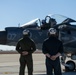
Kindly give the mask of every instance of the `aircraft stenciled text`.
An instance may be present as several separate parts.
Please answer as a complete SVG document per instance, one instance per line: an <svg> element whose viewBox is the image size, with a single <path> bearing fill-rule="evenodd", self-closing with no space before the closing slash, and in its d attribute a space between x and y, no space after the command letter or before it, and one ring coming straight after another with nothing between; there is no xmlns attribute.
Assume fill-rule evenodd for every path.
<svg viewBox="0 0 76 75"><path fill-rule="evenodd" d="M7 37L8 40L14 40L16 36L16 34L14 33L11 34L10 32Z"/></svg>

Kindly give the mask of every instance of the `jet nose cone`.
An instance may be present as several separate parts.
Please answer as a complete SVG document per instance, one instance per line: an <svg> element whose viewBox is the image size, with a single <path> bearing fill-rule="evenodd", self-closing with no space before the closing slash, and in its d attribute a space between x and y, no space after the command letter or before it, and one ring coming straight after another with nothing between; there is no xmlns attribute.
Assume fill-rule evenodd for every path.
<svg viewBox="0 0 76 75"><path fill-rule="evenodd" d="M0 31L0 44L4 44L2 45L6 44L7 39L7 35L6 31Z"/></svg>

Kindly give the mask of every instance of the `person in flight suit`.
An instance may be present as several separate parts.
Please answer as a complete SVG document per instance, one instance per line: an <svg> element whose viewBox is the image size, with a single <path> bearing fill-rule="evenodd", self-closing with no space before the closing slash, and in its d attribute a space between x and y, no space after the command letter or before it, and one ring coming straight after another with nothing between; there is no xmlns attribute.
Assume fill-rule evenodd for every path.
<svg viewBox="0 0 76 75"><path fill-rule="evenodd" d="M57 25L57 23L55 19L53 18L52 17L49 21L50 24L48 25L52 25L50 27L52 28Z"/></svg>
<svg viewBox="0 0 76 75"><path fill-rule="evenodd" d="M24 30L23 33L23 38L20 39L17 44L16 47L17 52L20 53L20 57L19 62L20 60L20 66L19 75L24 75L25 73L25 68L27 64L28 74L29 75L33 75L33 62L32 53L36 50L36 46L33 40L29 37L30 35L30 34L29 30Z"/></svg>
<svg viewBox="0 0 76 75"><path fill-rule="evenodd" d="M47 75L53 75L53 70L54 72L54 74L57 75L62 75L61 70L60 62L59 57L59 56L63 54L63 45L61 41L57 38L56 33L57 32L55 28L50 28L48 32L48 36L50 36L46 39L45 39L42 46L42 51L44 55L45 53L46 59L46 69Z"/></svg>

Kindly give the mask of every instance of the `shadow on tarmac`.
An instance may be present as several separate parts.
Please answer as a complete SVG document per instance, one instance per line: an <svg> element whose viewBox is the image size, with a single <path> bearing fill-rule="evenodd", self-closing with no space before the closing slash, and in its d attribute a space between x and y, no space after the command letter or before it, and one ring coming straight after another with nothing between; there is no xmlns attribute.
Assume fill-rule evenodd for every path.
<svg viewBox="0 0 76 75"><path fill-rule="evenodd" d="M62 75L76 75L76 72L64 72L66 73L62 73ZM36 75L47 75L45 74L33 74Z"/></svg>

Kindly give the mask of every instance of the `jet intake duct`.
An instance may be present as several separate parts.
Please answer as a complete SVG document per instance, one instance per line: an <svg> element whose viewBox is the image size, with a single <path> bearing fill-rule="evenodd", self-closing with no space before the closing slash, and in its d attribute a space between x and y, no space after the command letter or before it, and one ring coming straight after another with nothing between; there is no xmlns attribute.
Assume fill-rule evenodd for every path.
<svg viewBox="0 0 76 75"><path fill-rule="evenodd" d="M1 44L5 45L7 40L7 35L6 31L0 31L0 44Z"/></svg>

